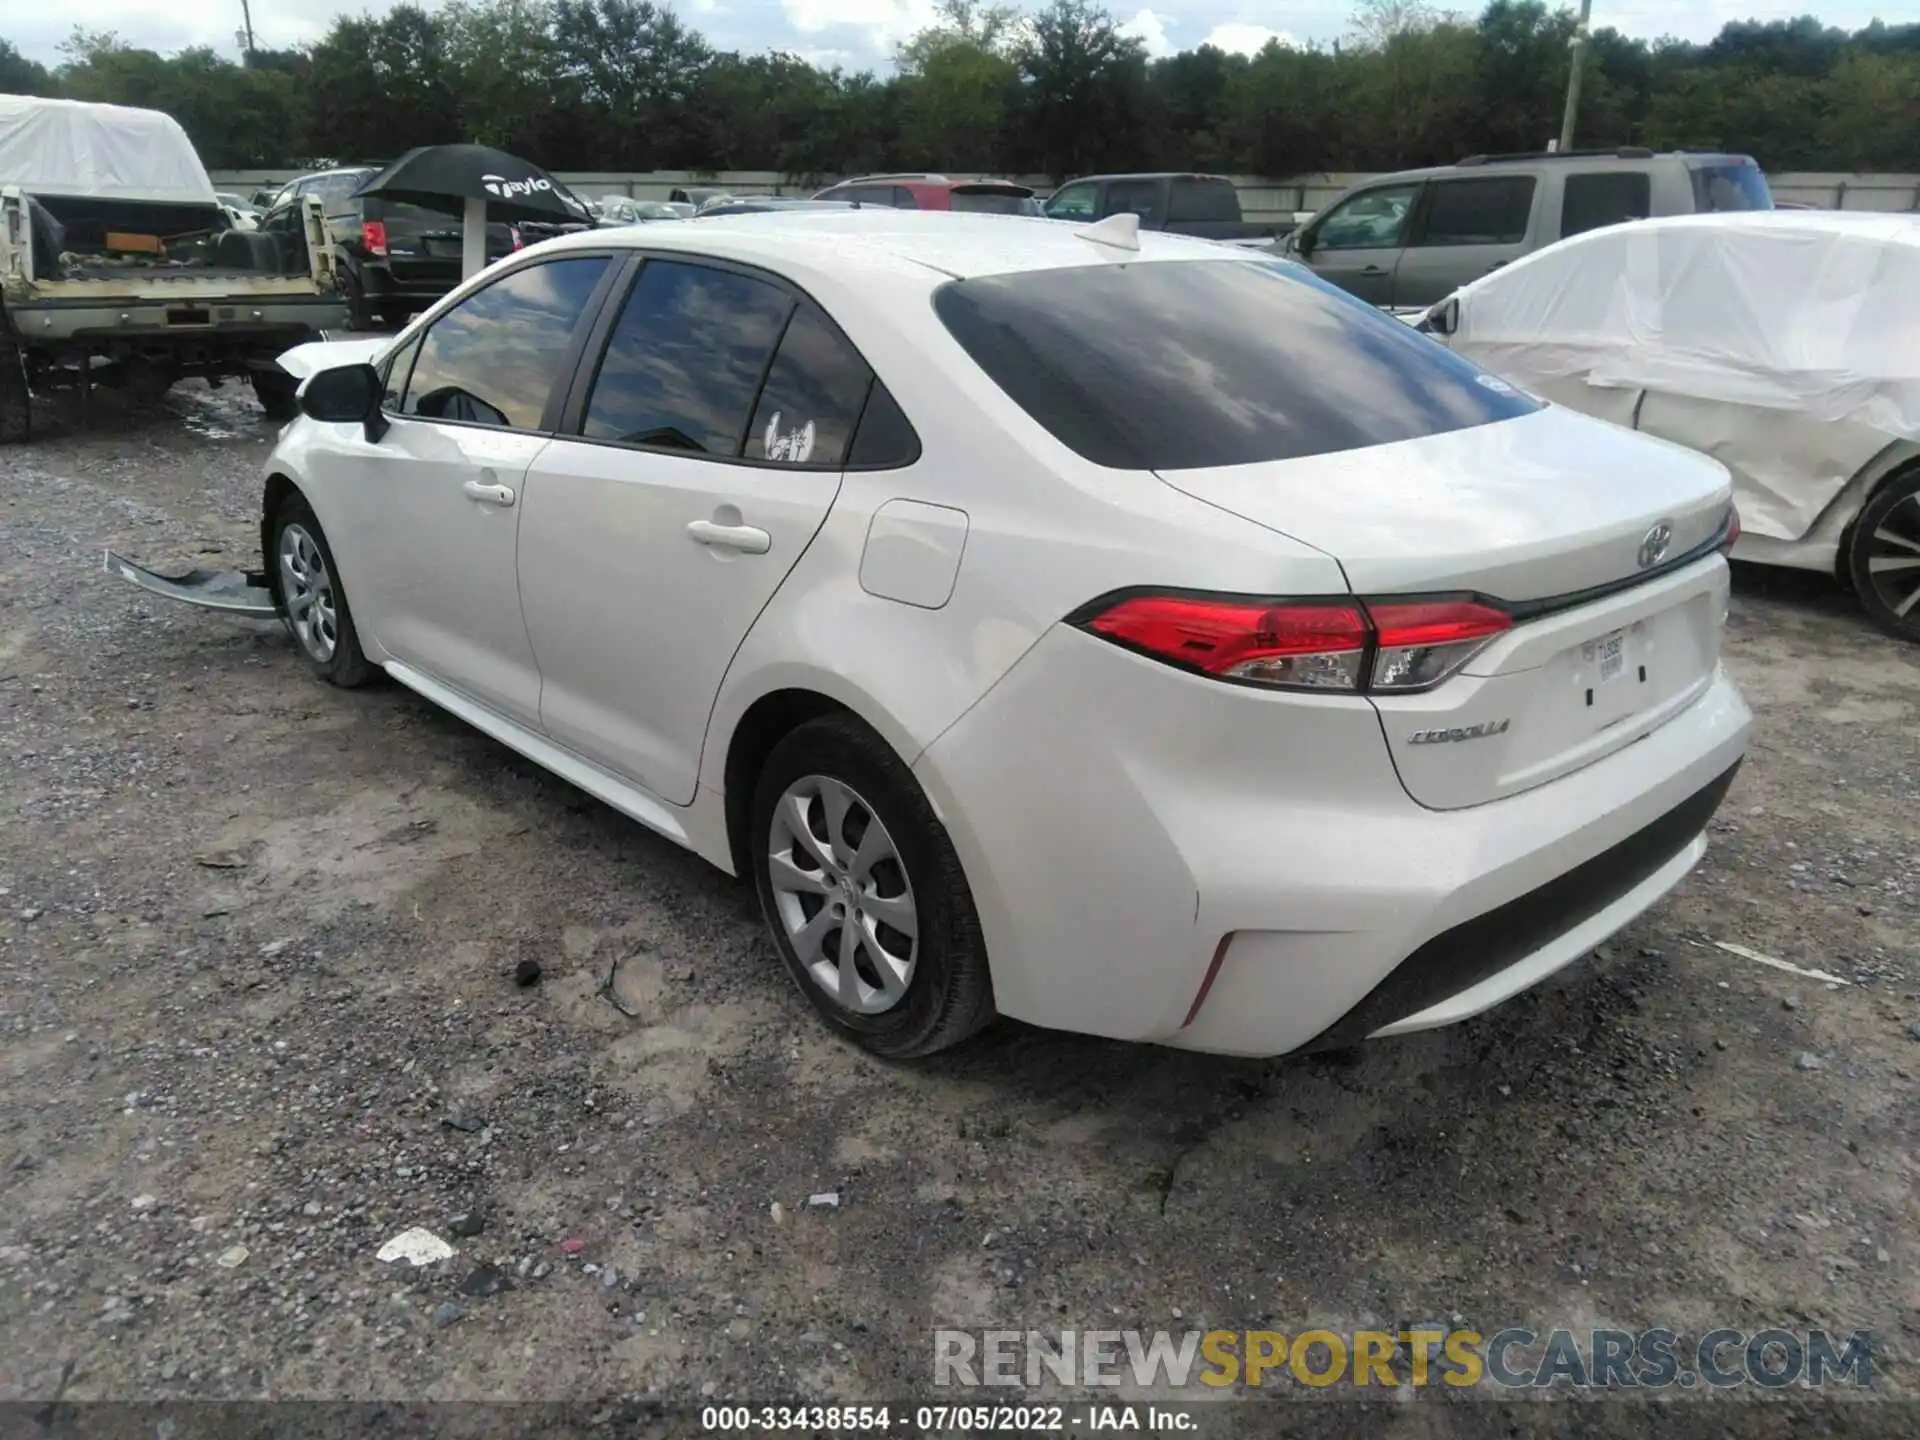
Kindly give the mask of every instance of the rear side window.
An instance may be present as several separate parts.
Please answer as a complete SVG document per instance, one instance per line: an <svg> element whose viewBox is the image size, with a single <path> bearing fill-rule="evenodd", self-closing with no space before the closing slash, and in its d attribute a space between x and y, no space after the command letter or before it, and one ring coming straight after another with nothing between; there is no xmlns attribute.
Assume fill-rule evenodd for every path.
<svg viewBox="0 0 1920 1440"><path fill-rule="evenodd" d="M839 469L844 464L874 377L856 352L815 310L803 306L792 315L767 376L747 434L744 458Z"/></svg>
<svg viewBox="0 0 1920 1440"><path fill-rule="evenodd" d="M913 191L903 186L893 186L891 196L891 204L893 208L914 209L919 208L917 199Z"/></svg>
<svg viewBox="0 0 1920 1440"><path fill-rule="evenodd" d="M1770 189L1759 167L1750 161L1730 162L1691 166L1691 177L1697 210L1704 213L1758 210L1772 210L1773 204Z"/></svg>
<svg viewBox="0 0 1920 1440"><path fill-rule="evenodd" d="M791 296L776 286L736 272L680 262L650 261L645 265L613 329L588 400L582 432L590 438L731 458L740 456L762 379L795 307Z"/></svg>
<svg viewBox="0 0 1920 1440"><path fill-rule="evenodd" d="M1230 182L1222 179L1177 178L1171 182L1168 206L1170 222L1237 222L1242 218L1237 194Z"/></svg>
<svg viewBox="0 0 1920 1440"><path fill-rule="evenodd" d="M1626 221L1645 218L1651 214L1650 178L1645 172L1619 171L1570 175L1564 179L1560 234L1563 238Z"/></svg>
<svg viewBox="0 0 1920 1440"><path fill-rule="evenodd" d="M1018 215L1035 213L1030 196L1019 191L1010 189L967 189L957 188L950 192L950 209L957 212L986 213L1009 215Z"/></svg>
<svg viewBox="0 0 1920 1440"><path fill-rule="evenodd" d="M1157 181L1109 181L1102 211L1104 217L1127 212L1135 214L1151 228L1159 219L1160 187Z"/></svg>
<svg viewBox="0 0 1920 1440"><path fill-rule="evenodd" d="M1501 421L1539 408L1516 391L1384 313L1283 261L1204 260L1115 265L1001 275L950 282L936 291L935 310L955 338L1001 389L1058 440L1093 463L1116 468L1174 470L1276 461L1362 448Z"/></svg>
<svg viewBox="0 0 1920 1440"><path fill-rule="evenodd" d="M1065 219L1095 219L1099 197L1097 187L1091 184L1079 184L1064 187L1053 195L1045 204L1045 213L1051 217Z"/></svg>
<svg viewBox="0 0 1920 1440"><path fill-rule="evenodd" d="M313 183L309 192L318 196L328 208L337 208L340 203L350 198L366 180L372 178L372 172L342 172L318 177Z"/></svg>
<svg viewBox="0 0 1920 1440"><path fill-rule="evenodd" d="M472 295L434 321L426 333L405 392L403 413L412 416L526 430L538 430L554 386L562 380L562 369L574 331L609 261L602 256L554 260L517 269Z"/></svg>
<svg viewBox="0 0 1920 1440"><path fill-rule="evenodd" d="M1526 236L1536 183L1533 176L1509 176L1505 177L1444 180L1436 183L1416 245L1434 246L1520 243Z"/></svg>

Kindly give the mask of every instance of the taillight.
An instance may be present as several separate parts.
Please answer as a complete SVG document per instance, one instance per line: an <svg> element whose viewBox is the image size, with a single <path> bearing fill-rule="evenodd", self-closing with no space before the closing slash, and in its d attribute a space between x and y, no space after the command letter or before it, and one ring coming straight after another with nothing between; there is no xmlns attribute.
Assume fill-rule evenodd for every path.
<svg viewBox="0 0 1920 1440"><path fill-rule="evenodd" d="M1363 614L1349 602L1299 603L1166 595L1139 595L1124 599L1084 622L1095 633L1155 657L1220 677L1295 688L1357 690L1368 633Z"/></svg>
<svg viewBox="0 0 1920 1440"><path fill-rule="evenodd" d="M1284 600L1164 594L1135 594L1089 607L1073 619L1084 629L1145 655L1210 676L1279 688L1356 693L1404 693L1431 688L1457 671L1493 637L1511 627L1512 617L1491 604L1469 599L1381 600L1325 599Z"/></svg>
<svg viewBox="0 0 1920 1440"><path fill-rule="evenodd" d="M1720 548L1723 554L1731 554L1741 535L1741 526L1737 506L1730 506L1724 539Z"/></svg>
<svg viewBox="0 0 1920 1440"><path fill-rule="evenodd" d="M371 255L385 257L388 253L388 238L384 222L379 220L367 220L363 222L362 233L363 244Z"/></svg>
<svg viewBox="0 0 1920 1440"><path fill-rule="evenodd" d="M524 240L520 228L516 225L511 225L509 231L512 251L516 252L524 248Z"/></svg>
<svg viewBox="0 0 1920 1440"><path fill-rule="evenodd" d="M1371 672L1373 690L1403 692L1427 689L1456 672L1495 635L1512 627L1511 615L1477 601L1369 601L1366 606L1374 624L1377 647Z"/></svg>

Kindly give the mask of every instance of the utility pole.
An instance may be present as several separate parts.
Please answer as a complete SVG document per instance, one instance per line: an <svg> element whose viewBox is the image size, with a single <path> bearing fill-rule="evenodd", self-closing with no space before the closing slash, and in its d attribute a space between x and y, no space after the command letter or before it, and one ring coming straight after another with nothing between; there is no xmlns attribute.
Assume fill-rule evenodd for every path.
<svg viewBox="0 0 1920 1440"><path fill-rule="evenodd" d="M245 60L250 67L253 62L255 49L254 35L250 10L250 0L241 0L243 12L245 43Z"/></svg>
<svg viewBox="0 0 1920 1440"><path fill-rule="evenodd" d="M1562 129L1559 141L1559 150L1563 152L1572 149L1583 74L1585 56L1589 40L1589 24L1592 0L1581 0L1580 15L1571 45L1571 64Z"/></svg>

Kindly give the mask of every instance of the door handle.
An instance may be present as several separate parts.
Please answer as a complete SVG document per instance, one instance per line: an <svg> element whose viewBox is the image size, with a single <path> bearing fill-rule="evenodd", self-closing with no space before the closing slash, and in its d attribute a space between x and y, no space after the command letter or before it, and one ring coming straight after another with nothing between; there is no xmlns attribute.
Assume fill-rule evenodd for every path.
<svg viewBox="0 0 1920 1440"><path fill-rule="evenodd" d="M488 484L472 480L464 482L462 489L465 495L473 501L505 507L511 507L515 502L516 496L513 489L503 484Z"/></svg>
<svg viewBox="0 0 1920 1440"><path fill-rule="evenodd" d="M768 532L748 525L725 525L703 520L691 522L686 528L690 538L707 547L730 549L749 554L764 554L770 550L771 538Z"/></svg>
<svg viewBox="0 0 1920 1440"><path fill-rule="evenodd" d="M1380 276L1388 273L1384 268L1373 264L1369 264L1361 269L1360 274L1368 276Z"/></svg>

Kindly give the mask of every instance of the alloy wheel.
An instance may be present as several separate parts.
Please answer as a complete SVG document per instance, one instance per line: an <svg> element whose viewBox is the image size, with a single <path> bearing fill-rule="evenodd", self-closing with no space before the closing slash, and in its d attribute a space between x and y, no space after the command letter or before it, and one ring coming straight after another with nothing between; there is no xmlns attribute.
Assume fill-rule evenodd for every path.
<svg viewBox="0 0 1920 1440"><path fill-rule="evenodd" d="M788 786L773 809L766 859L779 921L801 964L813 981L846 1011L867 1015L883 1013L902 1001L912 980L918 952L918 922L913 891L899 849L872 807L846 783L824 775L807 775Z"/></svg>
<svg viewBox="0 0 1920 1440"><path fill-rule="evenodd" d="M1910 624L1920 624L1920 490L1906 496L1883 515L1869 537L1866 567L1868 579L1880 603L1897 619Z"/></svg>
<svg viewBox="0 0 1920 1440"><path fill-rule="evenodd" d="M282 592L288 618L297 639L311 658L323 665L332 659L338 640L338 619L332 578L318 544L305 527L296 522L284 526L277 549Z"/></svg>

